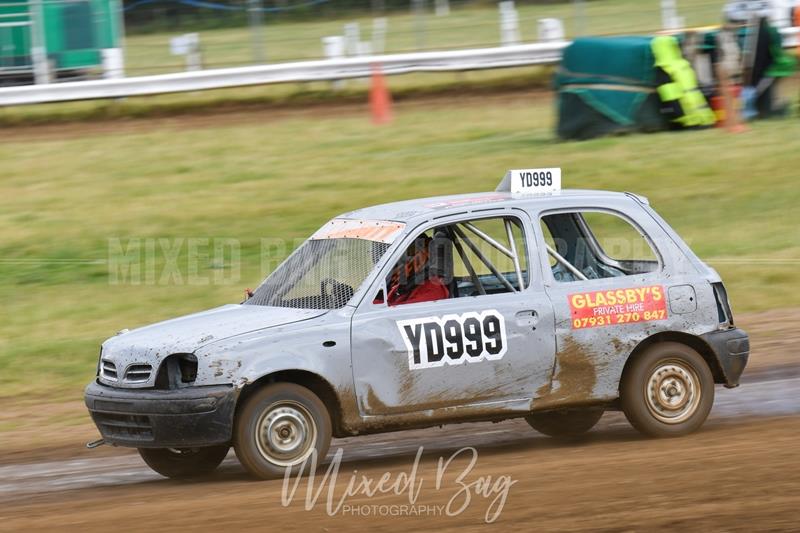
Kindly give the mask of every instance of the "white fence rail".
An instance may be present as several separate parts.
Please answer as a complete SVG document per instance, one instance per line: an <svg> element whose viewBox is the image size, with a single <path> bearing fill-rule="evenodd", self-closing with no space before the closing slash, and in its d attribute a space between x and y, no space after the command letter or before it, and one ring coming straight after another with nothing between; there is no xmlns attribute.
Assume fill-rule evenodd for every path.
<svg viewBox="0 0 800 533"><path fill-rule="evenodd" d="M550 64L558 63L568 41L551 42L466 50L407 53L273 64L269 65L219 69L117 79L85 81L0 88L0 106L138 96L290 82L326 81L368 77L377 64L385 75L392 75L419 72L446 72ZM800 28L782 29L785 47L798 46Z"/></svg>
<svg viewBox="0 0 800 533"><path fill-rule="evenodd" d="M117 79L85 81L0 88L0 106L148 95L289 82L306 82L369 77L374 65L379 65L384 74L391 75L419 72L457 71L558 63L562 50L570 43L563 41L492 48L382 55L283 63L267 65L218 69Z"/></svg>

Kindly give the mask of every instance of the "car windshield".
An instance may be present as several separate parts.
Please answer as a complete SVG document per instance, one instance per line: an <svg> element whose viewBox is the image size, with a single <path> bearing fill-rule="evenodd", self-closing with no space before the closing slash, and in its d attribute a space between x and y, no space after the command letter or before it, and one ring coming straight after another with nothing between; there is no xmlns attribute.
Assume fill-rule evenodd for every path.
<svg viewBox="0 0 800 533"><path fill-rule="evenodd" d="M306 241L263 282L244 304L307 309L337 309L343 307L351 298L389 247L389 243L357 238L330 238L316 239L312 238Z"/></svg>

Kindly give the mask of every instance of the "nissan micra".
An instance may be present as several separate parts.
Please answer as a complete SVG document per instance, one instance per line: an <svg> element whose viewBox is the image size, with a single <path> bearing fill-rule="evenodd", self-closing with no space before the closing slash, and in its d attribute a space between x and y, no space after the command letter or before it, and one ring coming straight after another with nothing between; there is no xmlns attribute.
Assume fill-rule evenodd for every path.
<svg viewBox="0 0 800 533"><path fill-rule="evenodd" d="M725 288L718 274L698 258L643 197L631 193L560 189L560 169L510 170L496 191L403 201L356 210L330 220L300 246L241 303L227 305L117 334L102 344L96 378L86 388L85 402L103 439L95 442L137 448L148 466L167 477L188 477L208 473L219 465L232 445L241 464L256 477L269 478L325 458L331 438L469 421L493 421L522 417L537 431L556 438L574 438L590 430L606 410L622 410L635 429L655 437L681 436L700 428L712 407L716 383L735 388L749 356L748 335L735 327Z"/></svg>

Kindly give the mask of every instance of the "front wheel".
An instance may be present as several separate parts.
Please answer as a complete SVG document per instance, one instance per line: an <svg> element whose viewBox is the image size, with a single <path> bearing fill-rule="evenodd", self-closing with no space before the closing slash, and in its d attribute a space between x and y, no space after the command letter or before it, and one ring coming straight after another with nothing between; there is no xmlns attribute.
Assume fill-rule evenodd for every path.
<svg viewBox="0 0 800 533"><path fill-rule="evenodd" d="M306 461L311 464L311 455L316 452L318 463L324 459L330 444L332 429L329 413L322 401L309 389L292 383L273 383L257 391L247 399L237 416L234 440L234 447L238 458L247 471L258 478L267 479L283 476L287 468L297 468Z"/></svg>
<svg viewBox="0 0 800 533"><path fill-rule="evenodd" d="M583 408L581 409L567 409L532 413L525 418L529 425L537 431L551 437L561 439L575 439L589 431L601 419L604 408Z"/></svg>
<svg viewBox="0 0 800 533"><path fill-rule="evenodd" d="M712 407L714 399L714 379L708 364L695 350L683 344L672 342L665 342L654 345L635 359L625 371L620 384L621 405L627 419L641 433L655 437L669 437L686 435L698 429L705 421Z"/></svg>
<svg viewBox="0 0 800 533"><path fill-rule="evenodd" d="M229 445L195 448L139 448L138 452L147 465L152 469L163 476L174 479L183 479L202 476L211 473L219 466L226 456L229 449Z"/></svg>

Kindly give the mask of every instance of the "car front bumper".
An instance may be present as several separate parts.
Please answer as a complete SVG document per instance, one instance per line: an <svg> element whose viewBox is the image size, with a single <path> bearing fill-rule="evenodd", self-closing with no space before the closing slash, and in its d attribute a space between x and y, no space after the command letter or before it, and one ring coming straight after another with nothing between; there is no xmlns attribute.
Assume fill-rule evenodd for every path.
<svg viewBox="0 0 800 533"><path fill-rule="evenodd" d="M138 448L197 447L224 444L231 441L234 413L238 391L229 385L215 386L191 387L173 390L131 389L113 388L94 382L87 386L85 393L85 403L104 440L109 444Z"/></svg>
<svg viewBox="0 0 800 533"><path fill-rule="evenodd" d="M729 388L736 387L747 363L750 349L749 338L746 332L737 328L725 330L720 330L707 333L701 336L714 352L722 374L722 383Z"/></svg>

